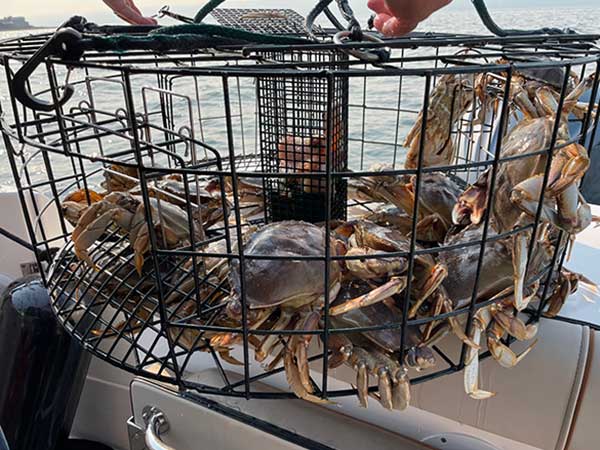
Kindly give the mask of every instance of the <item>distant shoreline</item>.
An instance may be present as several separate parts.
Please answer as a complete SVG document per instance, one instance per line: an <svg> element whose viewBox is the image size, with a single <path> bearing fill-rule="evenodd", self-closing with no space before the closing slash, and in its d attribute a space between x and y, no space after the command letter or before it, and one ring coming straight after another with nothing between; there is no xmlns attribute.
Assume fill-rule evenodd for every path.
<svg viewBox="0 0 600 450"><path fill-rule="evenodd" d="M0 25L0 32L7 31L25 31L30 30L41 29L54 28L52 27L42 27L38 26L18 27L8 27Z"/></svg>

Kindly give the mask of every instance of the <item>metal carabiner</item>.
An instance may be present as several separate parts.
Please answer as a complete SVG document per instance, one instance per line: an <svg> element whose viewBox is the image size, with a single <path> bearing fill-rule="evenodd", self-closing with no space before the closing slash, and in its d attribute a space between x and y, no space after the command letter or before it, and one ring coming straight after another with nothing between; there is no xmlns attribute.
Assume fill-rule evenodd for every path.
<svg viewBox="0 0 600 450"><path fill-rule="evenodd" d="M390 56L390 50L387 48L375 48L370 50L352 49L342 48L342 50L355 57L363 61L374 64L386 62ZM341 31L335 34L333 39L335 44L344 44L346 39L350 40L352 37L352 31ZM374 35L364 33L362 39L364 41L381 44L385 42Z"/></svg>
<svg viewBox="0 0 600 450"><path fill-rule="evenodd" d="M42 65L49 56L69 57L71 59L77 59L81 56L81 52L73 48L73 44L77 42L81 39L81 34L77 31L71 28L64 28L59 30L41 47L31 56L15 74L11 81L11 89L12 93L17 100L25 106L34 110L43 111L51 111L57 106L50 102L34 97L28 89L27 84L28 79L41 63ZM67 83L64 87L64 91L62 95L58 100L59 107L63 105L71 98L74 93L74 88Z"/></svg>

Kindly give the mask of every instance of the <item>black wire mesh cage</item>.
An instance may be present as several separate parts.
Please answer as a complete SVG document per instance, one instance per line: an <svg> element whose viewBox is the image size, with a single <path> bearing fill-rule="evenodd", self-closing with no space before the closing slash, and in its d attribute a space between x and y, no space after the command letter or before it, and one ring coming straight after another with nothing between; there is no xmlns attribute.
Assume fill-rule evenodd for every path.
<svg viewBox="0 0 600 450"><path fill-rule="evenodd" d="M570 238L593 220L577 186L590 164L587 150L597 133L600 59L595 36L576 35L500 37L421 35L381 42L332 44L326 40L295 45L208 44L196 49L104 49L108 28L88 27L63 42L79 45L76 53L47 57L31 71L32 55L57 36L39 35L5 41L0 47L10 101L3 102L2 134L32 243L58 319L91 353L129 371L200 392L254 398L303 398L316 401L357 394L364 404L369 391L387 407L403 409L409 386L465 369L469 395L481 399L490 394L477 384L477 359L491 354L508 366L520 358L509 349L514 339L532 342L541 315L553 316L581 277L562 269ZM209 386L195 376L198 367L217 367L223 383ZM357 49L388 51L385 62L363 60ZM346 366L356 388L330 381ZM133 42L147 29L110 28L111 33L127 32ZM272 390L254 388L258 381L274 380Z"/></svg>
<svg viewBox="0 0 600 450"><path fill-rule="evenodd" d="M281 173L326 172L327 160L327 149L331 150L330 166L333 171L342 172L347 171L348 80L343 78L309 77L287 77L267 76L257 78L257 96L260 139L260 152L263 170L274 174ZM284 179L270 178L264 179L266 221L305 220L312 223L324 221L328 210L332 219L344 219L346 215L347 186L345 180L339 178L332 180L330 200L331 204L326 203L326 178L322 177ZM264 57L283 63L315 63L330 70L340 69L348 58L342 51L304 51L272 52Z"/></svg>

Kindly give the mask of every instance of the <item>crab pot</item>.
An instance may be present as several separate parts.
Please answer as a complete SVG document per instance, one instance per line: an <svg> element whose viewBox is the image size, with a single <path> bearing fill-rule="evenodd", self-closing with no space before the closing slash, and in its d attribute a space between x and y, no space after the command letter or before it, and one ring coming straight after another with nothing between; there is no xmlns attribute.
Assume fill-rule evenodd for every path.
<svg viewBox="0 0 600 450"><path fill-rule="evenodd" d="M574 203L575 195L560 197L553 173L564 173L575 178L560 180L574 195L588 153L600 136L598 98L600 74L599 36L564 35L517 37L427 35L368 43L359 54L329 41L307 45L226 45L226 51L161 47L157 52L106 48L116 42L137 44L139 35L113 38L124 29L94 28L83 31L81 44L105 46L85 49L80 61L49 57L27 80L42 97L1 96L4 116L0 129L32 244L36 249L55 315L68 333L96 356L134 374L176 385L183 391L251 399L295 399L299 389L293 363L306 355L310 380L299 383L321 399L373 394L389 385L405 389L407 380L370 380L371 385L358 387L356 370L334 353L344 338L374 354L386 353L384 373L408 377L411 386L461 371L477 357L465 336L473 336L494 305L500 302L508 316L516 310L509 297L515 273L526 274L519 321L533 323L559 307L567 272L561 271L570 234L561 228L579 226L579 219L546 225L545 221L572 217L570 208L558 209L557 203ZM7 84L13 87L25 56L44 46L51 34L0 42ZM553 105L535 105L530 113L543 115L527 122L514 101L513 88L523 87L520 100L548 99ZM356 58L372 47L391 52L385 65ZM66 91L74 95L40 114L35 100L60 100ZM582 79L589 94L578 101L565 101ZM568 132L557 119L559 106L570 107ZM287 15L239 12L242 17L280 17L282 23ZM84 210L95 225L84 230L78 220ZM340 302L359 299L350 306L371 306L366 310L347 310ZM211 369L219 376L210 382L197 377ZM42 253L56 255L50 267L42 265ZM286 353L287 347L310 341L308 348ZM161 46L182 43L160 35ZM534 329L514 326L525 339ZM506 333L497 341L513 344ZM518 221L524 208L528 208L524 223Z"/></svg>
<svg viewBox="0 0 600 450"><path fill-rule="evenodd" d="M314 223L326 221L328 209L332 219L344 219L346 215L347 181L340 177L331 177L332 173L346 171L348 163L348 79L329 76L324 72L312 75L309 70L304 77L270 76L257 78L257 92L261 162L263 170L267 175L264 179L266 208L265 215L267 222L296 219ZM318 63L320 69L340 69L348 59L344 53L337 51L296 51L265 53L268 59L277 61L282 64L297 63L303 64ZM326 194L329 190L331 194L329 205Z"/></svg>

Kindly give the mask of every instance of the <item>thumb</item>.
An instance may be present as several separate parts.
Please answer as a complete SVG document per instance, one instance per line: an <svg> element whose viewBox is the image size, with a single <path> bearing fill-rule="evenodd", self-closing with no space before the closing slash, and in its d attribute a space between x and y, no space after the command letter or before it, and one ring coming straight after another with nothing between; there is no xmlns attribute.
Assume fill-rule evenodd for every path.
<svg viewBox="0 0 600 450"><path fill-rule="evenodd" d="M418 25L420 21L415 21L400 19L402 18L393 17L386 21L381 30L382 33L387 36L401 36L409 33L415 29Z"/></svg>

